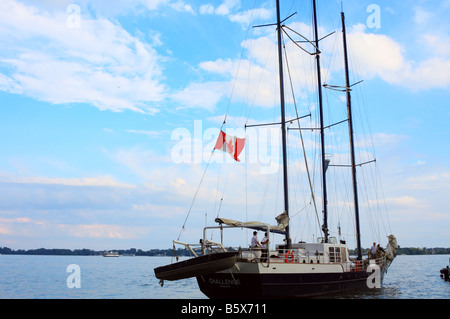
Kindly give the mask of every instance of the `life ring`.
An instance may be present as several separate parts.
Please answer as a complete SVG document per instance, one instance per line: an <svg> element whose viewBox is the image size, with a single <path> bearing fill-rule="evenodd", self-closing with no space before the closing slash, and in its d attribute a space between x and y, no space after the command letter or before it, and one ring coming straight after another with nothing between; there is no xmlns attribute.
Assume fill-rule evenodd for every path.
<svg viewBox="0 0 450 319"><path fill-rule="evenodd" d="M285 263L293 263L294 261L294 255L293 251L288 251L285 255Z"/></svg>

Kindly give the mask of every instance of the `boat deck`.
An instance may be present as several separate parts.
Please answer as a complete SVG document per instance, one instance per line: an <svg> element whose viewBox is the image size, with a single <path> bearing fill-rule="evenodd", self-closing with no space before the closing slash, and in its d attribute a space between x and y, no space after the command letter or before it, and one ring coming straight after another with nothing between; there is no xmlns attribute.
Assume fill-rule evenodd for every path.
<svg viewBox="0 0 450 319"><path fill-rule="evenodd" d="M374 264L382 268L386 265L386 259L383 255L375 259L365 259L361 261L355 258L351 258L347 255L343 254L339 251L328 252L324 253L311 253L307 251L298 249L286 250L271 250L266 253L260 249L243 251L242 251L237 260L239 262L271 264L338 264L342 266L344 271L361 271L367 269L368 264Z"/></svg>

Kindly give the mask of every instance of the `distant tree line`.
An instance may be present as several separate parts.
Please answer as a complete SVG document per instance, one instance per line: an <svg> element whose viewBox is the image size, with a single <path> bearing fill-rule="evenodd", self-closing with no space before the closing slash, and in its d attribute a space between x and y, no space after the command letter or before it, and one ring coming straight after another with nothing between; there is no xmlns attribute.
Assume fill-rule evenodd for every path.
<svg viewBox="0 0 450 319"><path fill-rule="evenodd" d="M444 248L438 247L434 248L430 248L422 247L424 248L406 247L405 248L401 247L400 246L397 252L397 255L431 255L450 254L450 248ZM367 255L370 249L366 248L361 250L363 255ZM352 255L357 255L357 253L356 249L350 250L349 248L349 254Z"/></svg>
<svg viewBox="0 0 450 319"><path fill-rule="evenodd" d="M21 249L17 250L14 250L7 247L0 247L0 254L5 255L56 255L79 256L97 256L102 255L107 251L97 251L89 249L77 249L73 250L67 249L47 249L43 248L26 250ZM121 250L107 250L108 252L111 251L117 252L121 255L138 256L173 256L174 254L173 249L152 249L148 251L144 251L140 249L132 248L131 249ZM176 252L176 256L188 256L189 252L184 249L178 249Z"/></svg>
<svg viewBox="0 0 450 319"><path fill-rule="evenodd" d="M421 248L412 248L408 247L406 248L400 248L398 254L415 255L433 255L438 254L436 255L443 254L450 254L450 248L443 248L439 247L433 248L425 248L427 247Z"/></svg>
<svg viewBox="0 0 450 319"><path fill-rule="evenodd" d="M97 251L85 248L72 250L68 249L47 249L43 248L27 250L14 250L7 247L0 247L0 254L5 255L56 255L79 256L96 256L103 255L104 251ZM172 249L151 249L147 251L144 251L140 249L131 248L124 250L111 250L119 253L119 255L150 256L189 256L189 250L179 248L175 253ZM408 247L404 248L400 247L396 255L427 255L450 254L450 248L439 248L441 247L433 248L414 248ZM352 250L349 250L350 255L357 255L356 249ZM362 249L363 255L367 255L369 249Z"/></svg>

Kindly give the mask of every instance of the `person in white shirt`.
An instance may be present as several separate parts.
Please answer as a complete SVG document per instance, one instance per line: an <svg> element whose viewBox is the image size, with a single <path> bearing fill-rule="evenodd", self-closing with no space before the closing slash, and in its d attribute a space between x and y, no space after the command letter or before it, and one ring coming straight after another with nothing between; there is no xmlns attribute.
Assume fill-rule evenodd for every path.
<svg viewBox="0 0 450 319"><path fill-rule="evenodd" d="M264 237L261 242L262 253L261 260L262 261L264 262L267 261L269 244L269 241L268 236L266 231L265 236L265 237Z"/></svg>
<svg viewBox="0 0 450 319"><path fill-rule="evenodd" d="M251 245L249 246L253 249L260 248L261 246L258 240L257 236L257 232L255 230L253 233L253 236L251 240Z"/></svg>
<svg viewBox="0 0 450 319"><path fill-rule="evenodd" d="M267 231L265 234L265 237L262 239L261 244L262 249L267 249L268 247L268 245L269 241L267 235Z"/></svg>
<svg viewBox="0 0 450 319"><path fill-rule="evenodd" d="M371 248L371 257L372 259L376 259L377 253L377 246L375 242L374 242L372 247Z"/></svg>

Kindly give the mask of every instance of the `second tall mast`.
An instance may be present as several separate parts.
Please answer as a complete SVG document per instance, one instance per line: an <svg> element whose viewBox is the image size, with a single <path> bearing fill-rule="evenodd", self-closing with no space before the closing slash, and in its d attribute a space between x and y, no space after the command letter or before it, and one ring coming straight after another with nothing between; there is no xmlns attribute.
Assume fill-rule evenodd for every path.
<svg viewBox="0 0 450 319"><path fill-rule="evenodd" d="M287 153L286 137L285 108L284 89L283 68L283 64L282 43L281 30L280 7L279 0L276 1L277 11L277 25L278 47L279 69L280 91L281 120L282 138L283 167L283 171L284 199L284 210L289 218L289 203L288 188ZM286 244L287 248L290 248L291 243L289 231L289 224L286 228Z"/></svg>
<svg viewBox="0 0 450 319"><path fill-rule="evenodd" d="M324 120L323 112L322 91L321 73L320 64L320 54L319 45L318 26L316 4L316 0L313 0L314 33L316 53L316 61L318 89L318 93L320 116L320 132L321 148L322 170L322 177L323 199L323 222L322 229L324 236L324 242L327 243L329 234L328 225L327 192L326 174L327 166L325 155Z"/></svg>
<svg viewBox="0 0 450 319"><path fill-rule="evenodd" d="M350 150L351 159L352 179L354 201L355 217L356 231L357 253L357 257L360 261L362 259L360 231L359 212L358 194L356 174L355 150L354 145L354 136L352 115L351 102L350 86L348 58L345 23L345 17L344 12L341 12L342 27L343 33L343 43L345 63L346 92L347 98L347 104L348 120L349 128Z"/></svg>

